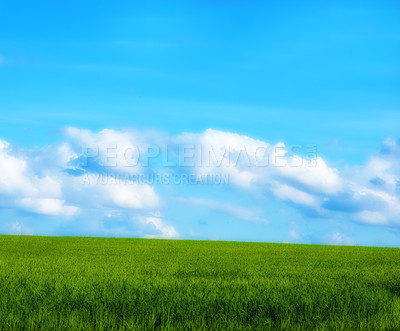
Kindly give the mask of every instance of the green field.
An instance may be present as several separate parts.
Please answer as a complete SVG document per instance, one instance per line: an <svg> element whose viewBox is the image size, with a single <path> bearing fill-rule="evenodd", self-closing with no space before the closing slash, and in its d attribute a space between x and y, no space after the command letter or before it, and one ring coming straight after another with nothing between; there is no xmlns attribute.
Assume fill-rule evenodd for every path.
<svg viewBox="0 0 400 331"><path fill-rule="evenodd" d="M239 329L284 329L349 330L360 329L383 330L400 330L400 249L226 242L187 241L136 239L68 238L14 236L0 236L0 330L73 329L102 330L133 329L137 330L174 329L234 330Z"/></svg>

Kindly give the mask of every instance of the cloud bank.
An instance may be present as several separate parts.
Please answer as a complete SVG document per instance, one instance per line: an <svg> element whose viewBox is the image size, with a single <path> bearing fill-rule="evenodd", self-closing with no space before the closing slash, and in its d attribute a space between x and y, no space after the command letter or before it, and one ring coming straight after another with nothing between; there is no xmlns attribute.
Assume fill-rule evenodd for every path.
<svg viewBox="0 0 400 331"><path fill-rule="evenodd" d="M107 129L97 132L75 128L65 128L63 143L27 150L19 149L5 141L0 141L0 203L3 210L8 210L25 219L39 215L49 222L73 223L78 234L80 229L76 222L96 234L127 236L174 238L181 237L174 221L163 217L164 210L176 201L199 208L214 210L245 222L249 221L264 223L266 227L270 221L269 215L262 215L243 205L233 203L220 198L199 197L187 182L179 179L190 178L204 186L211 197L216 185L225 185L247 196L261 195L270 196L296 210L307 218L331 219L343 214L351 222L396 227L400 226L400 144L391 138L384 142L381 151L372 156L366 164L338 169L329 166L329 162L317 155L315 146L299 146L289 148L282 142L273 144L242 135L210 129L200 133L183 133L177 136L168 136L158 133L146 133L130 130L119 131ZM189 186L183 198L172 188L166 193L165 187L175 186ZM9 224L10 232L22 232L23 225L19 219ZM218 178L228 178L224 183L204 182L205 178ZM154 178L171 178L179 178L173 182L154 181ZM341 235L335 233L332 240L338 242Z"/></svg>

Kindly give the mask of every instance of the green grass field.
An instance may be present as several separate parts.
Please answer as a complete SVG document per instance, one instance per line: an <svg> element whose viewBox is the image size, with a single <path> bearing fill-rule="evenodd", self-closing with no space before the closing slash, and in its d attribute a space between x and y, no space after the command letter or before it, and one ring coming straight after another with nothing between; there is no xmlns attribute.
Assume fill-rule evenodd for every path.
<svg viewBox="0 0 400 331"><path fill-rule="evenodd" d="M174 329L234 330L238 329L349 330L361 329L382 330L400 330L400 249L251 243L130 239L71 238L14 236L0 236L0 330L41 329L64 330L69 329L102 330L133 329L137 330Z"/></svg>

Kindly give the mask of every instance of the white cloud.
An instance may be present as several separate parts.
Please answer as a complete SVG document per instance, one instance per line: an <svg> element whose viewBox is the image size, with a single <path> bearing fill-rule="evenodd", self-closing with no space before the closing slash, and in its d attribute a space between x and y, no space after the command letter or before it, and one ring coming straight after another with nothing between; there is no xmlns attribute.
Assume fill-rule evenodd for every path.
<svg viewBox="0 0 400 331"><path fill-rule="evenodd" d="M270 193L280 200L288 202L302 212L315 211L317 215L334 217L335 212L347 213L350 219L359 222L382 225L400 225L400 148L398 143L390 139L385 142L381 153L373 156L365 165L338 170L329 166L328 162L320 157L310 160L297 154L281 142L274 144L234 133L209 129L201 133L185 133L171 138L155 134L156 138L151 135L128 130L120 131L106 129L98 132L68 127L65 131L66 140L61 144L24 151L14 151L6 141L0 141L0 191L2 206L44 215L76 217L93 209L105 217L112 210L120 210L119 219L125 219L128 214L144 227L147 231L127 232L121 226L121 233L140 233L144 236L177 237L178 233L172 225L167 225L157 212L163 205L162 198L157 194L155 185L147 183L137 183L132 179L115 176L119 174L131 175L152 173L162 171L170 175L186 173L202 176L211 174L229 176L229 184L245 194ZM224 213L245 221L267 222L262 215L236 204L197 198L185 198L186 203ZM160 159L155 166L146 168L134 158L146 155L148 146L157 147L162 154L169 147L179 154L182 146L188 146L190 150L188 163L166 168Z"/></svg>
<svg viewBox="0 0 400 331"><path fill-rule="evenodd" d="M138 209L145 208L151 208L156 207L159 203L159 199L155 193L153 188L147 185L140 185L132 182L124 185L125 186L119 185L110 186L109 190L109 195L114 203L118 206L126 208Z"/></svg>
<svg viewBox="0 0 400 331"><path fill-rule="evenodd" d="M145 184L140 184L130 181L119 181L111 177L106 185L100 184L97 185L96 189L102 192L104 199L113 202L116 206L131 209L148 209L157 208L160 204L160 198L156 194L153 187Z"/></svg>
<svg viewBox="0 0 400 331"><path fill-rule="evenodd" d="M311 207L317 207L318 205L316 198L310 194L299 190L284 184L282 185L278 183L274 186L271 189L274 194L274 195L283 200L288 200L297 204L303 205Z"/></svg>
<svg viewBox="0 0 400 331"><path fill-rule="evenodd" d="M400 225L400 158L400 145L392 139L385 141L381 153L372 157L370 161L365 165L349 168L341 172L328 166L325 160L318 156L311 160L299 156L290 151L283 143L272 145L268 143L237 134L209 129L200 134L182 134L177 141L181 143L190 143L196 145L196 162L192 170L199 176L206 174L224 174L229 176L229 183L249 191L260 189L264 191L273 193L279 199L288 201L314 211L320 215L329 215L333 211L340 211L350 213L352 218L358 221L375 224L383 224Z"/></svg>
<svg viewBox="0 0 400 331"><path fill-rule="evenodd" d="M161 200L156 193L153 186L137 183L133 181L118 178L111 175L93 174L86 174L84 175L71 177L69 183L66 183L70 195L74 195L84 200L86 204L99 207L103 206L120 207L134 210L151 209L158 208L161 203Z"/></svg>
<svg viewBox="0 0 400 331"><path fill-rule="evenodd" d="M372 224L378 224L383 225L387 224L387 219L383 213L374 211L369 211L365 210L355 214L354 217L355 219L365 223Z"/></svg>
<svg viewBox="0 0 400 331"><path fill-rule="evenodd" d="M199 176L210 174L226 174L229 178L229 182L244 189L253 190L257 188L267 191L271 191L279 197L296 203L308 205L315 205L314 194L338 194L343 188L343 182L337 170L329 167L321 157L316 157L311 160L290 153L287 147L282 143L272 144L233 133L208 129L202 134L182 134L177 142L195 145L196 151L194 171Z"/></svg>
<svg viewBox="0 0 400 331"><path fill-rule="evenodd" d="M263 158L267 158L266 152L269 151L270 145L264 142L233 133L209 129L201 134L193 134L183 133L177 140L178 144L183 144L195 146L195 172L199 177L214 174L228 174L230 182L240 187L249 188L253 185L256 179L256 175L252 168L258 164L263 162Z"/></svg>
<svg viewBox="0 0 400 331"><path fill-rule="evenodd" d="M266 142L234 133L209 129L200 134L184 133L176 138L169 139L165 144L174 145L176 149L186 146L192 149L192 165L183 164L186 169L190 169L200 178L209 175L217 175L226 176L231 184L249 191L257 189L274 193L279 198L292 201L297 204L312 206L318 205L316 194L336 194L343 189L343 182L336 169L330 168L321 157L314 158L313 163L297 155L289 154L288 150L282 142L272 145ZM117 146L116 150L112 149L114 166L107 170L112 172L133 171L133 168L126 167L126 161L121 151L139 149L149 145L145 138L136 133L127 131L121 132L106 129L94 134L90 131L73 128L65 129L68 138L88 151L90 146L93 150L86 153L94 157L97 163L106 163L110 161L108 149L113 146ZM133 198L128 201L121 201L123 194L114 189L113 199L125 205L134 206L135 202ZM134 171L143 170L141 166L137 165ZM178 165L175 171L181 171ZM75 146L75 153L79 153ZM166 147L159 145L160 149Z"/></svg>
<svg viewBox="0 0 400 331"><path fill-rule="evenodd" d="M12 205L23 210L45 215L60 215L71 216L75 214L79 208L86 208L91 207L112 206L135 210L155 208L160 205L160 199L155 192L153 187L145 184L139 184L129 180L119 180L113 176L89 173L84 176L70 176L63 171L67 165L70 158L76 155L67 144L63 143L58 148L48 147L38 152L31 158L15 155L7 142L0 141L0 194ZM36 174L42 171L42 178ZM40 170L35 172L33 168Z"/></svg>
<svg viewBox="0 0 400 331"><path fill-rule="evenodd" d="M389 139L384 142L382 150L380 154L373 155L366 164L348 169L343 172L343 176L346 180L346 186L343 197L338 196L343 200L338 202L344 207L340 210L350 213L353 218L358 221L370 224L393 225L400 225L400 148L398 143L391 139Z"/></svg>
<svg viewBox="0 0 400 331"><path fill-rule="evenodd" d="M285 166L277 168L282 178L292 180L300 184L314 192L328 194L335 194L341 191L343 187L343 183L336 169L329 168L325 162L321 157L318 157L311 163L297 156L293 156L291 157L287 157L285 161Z"/></svg>
<svg viewBox="0 0 400 331"><path fill-rule="evenodd" d="M89 220L82 225L86 225L85 233L91 235L96 235L116 237L133 237L152 238L175 239L179 238L179 234L175 227L167 223L162 217L160 211L147 212L140 214L136 214L123 209L115 209L111 210L108 210L103 218L97 216L98 210L96 210L94 215L90 215ZM81 231L82 226L81 223L76 231Z"/></svg>
<svg viewBox="0 0 400 331"><path fill-rule="evenodd" d="M71 127L64 129L65 134L72 144L73 149L76 154L75 160L77 165L82 168L89 171L91 170L91 161L100 166L113 172L119 172L132 174L141 173L142 170L139 164L140 155L143 154L146 146L143 143L141 136L131 131L117 131L109 129L105 129L97 133L94 133L88 130L83 130Z"/></svg>
<svg viewBox="0 0 400 331"><path fill-rule="evenodd" d="M387 224L400 225L400 201L398 196L394 196L385 192L378 190L363 189L361 192L361 196L365 199L363 204L362 202L362 211L354 215L355 219L362 221L366 223L375 224Z"/></svg>
<svg viewBox="0 0 400 331"><path fill-rule="evenodd" d="M27 165L25 160L10 155L10 151L8 143L0 140L0 189L1 193L6 194L19 194L30 193L35 191L35 187L30 181L26 174L27 170Z"/></svg>
<svg viewBox="0 0 400 331"><path fill-rule="evenodd" d="M0 193L2 207L54 217L57 222L59 216L70 217L82 217L82 228L86 228L84 223L95 224L101 221L101 214L110 214L110 208L121 210L113 220L128 220L127 215L132 219L127 222L145 223L145 228L154 227L153 237L176 238L178 234L174 227L166 224L162 219L152 212L161 205L161 200L152 186L135 182L131 180L112 176L122 168L111 168L110 173L93 173L89 167L83 175L70 174L64 171L70 168L70 162L80 156L75 144L68 141L59 145L19 152L13 150L7 142L0 140ZM69 129L68 134L77 137L88 144L99 144L99 154L113 142L124 149L133 147L131 133L121 133L110 130L103 130L98 134L94 134L89 131ZM103 233L126 235L148 235L148 231L133 230L127 230L121 225L119 231L103 228ZM14 232L18 230L10 225L8 228ZM98 231L102 227L93 230L99 235ZM88 220L83 217L95 218ZM96 211L90 214L90 210Z"/></svg>
<svg viewBox="0 0 400 331"><path fill-rule="evenodd" d="M0 194L11 196L45 197L59 197L61 194L61 186L57 179L48 176L38 177L29 167L28 163L24 158L12 155L12 151L8 143L0 140Z"/></svg>
<svg viewBox="0 0 400 331"><path fill-rule="evenodd" d="M47 198L24 198L16 200L16 205L20 207L21 209L33 212L44 215L59 216L57 215L66 216L71 216L75 215L78 210L78 208L74 206L66 206L64 200Z"/></svg>
<svg viewBox="0 0 400 331"><path fill-rule="evenodd" d="M158 238L171 239L175 239L179 237L178 233L173 226L169 225L165 225L163 221L160 217L156 217L152 216L153 217L147 217L142 219L142 221L146 226L146 230L144 237L149 238Z"/></svg>

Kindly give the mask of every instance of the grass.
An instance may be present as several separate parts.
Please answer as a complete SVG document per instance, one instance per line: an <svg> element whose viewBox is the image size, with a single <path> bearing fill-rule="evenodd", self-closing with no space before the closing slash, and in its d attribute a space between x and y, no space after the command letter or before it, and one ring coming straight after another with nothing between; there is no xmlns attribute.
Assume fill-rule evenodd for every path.
<svg viewBox="0 0 400 331"><path fill-rule="evenodd" d="M71 330L144 330L163 329L188 330L195 329L210 330L265 329L314 330L400 330L400 249L382 248L326 246L225 242L185 241L138 239L26 237L21 236L0 236L0 330Z"/></svg>

